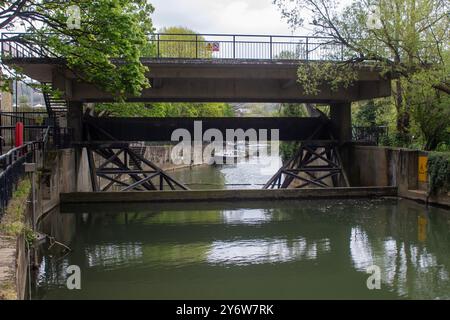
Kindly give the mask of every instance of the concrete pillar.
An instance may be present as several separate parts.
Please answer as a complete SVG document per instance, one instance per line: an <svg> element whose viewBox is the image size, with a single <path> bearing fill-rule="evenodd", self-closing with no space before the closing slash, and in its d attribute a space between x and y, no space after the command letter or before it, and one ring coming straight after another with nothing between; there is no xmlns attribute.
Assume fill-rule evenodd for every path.
<svg viewBox="0 0 450 320"><path fill-rule="evenodd" d="M331 104L330 109L330 116L333 128L333 133L336 139L342 142L351 141L352 136L351 113L351 102L346 102L342 103Z"/></svg>
<svg viewBox="0 0 450 320"><path fill-rule="evenodd" d="M83 103L78 101L69 101L68 104L67 125L73 133L73 138L75 142L78 142L82 141L83 137L82 123L83 111Z"/></svg>

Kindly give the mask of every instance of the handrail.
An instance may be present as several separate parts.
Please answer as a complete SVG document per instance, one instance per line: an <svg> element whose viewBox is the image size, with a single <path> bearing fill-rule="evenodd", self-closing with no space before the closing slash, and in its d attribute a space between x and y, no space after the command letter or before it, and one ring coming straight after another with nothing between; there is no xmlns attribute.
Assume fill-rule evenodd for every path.
<svg viewBox="0 0 450 320"><path fill-rule="evenodd" d="M344 46L330 37L306 36L234 34L187 34L153 33L148 35L150 46L149 54L145 58L154 58L163 59L170 58L197 59L226 59L289 60L320 61L324 60L331 61L341 61L349 59L352 55ZM1 35L1 52L3 57L10 58L58 58L39 44L25 39L31 34L23 33L12 33L8 32Z"/></svg>
<svg viewBox="0 0 450 320"><path fill-rule="evenodd" d="M42 143L42 141L32 141L34 142L29 142L24 144L21 146L14 148L10 150L6 153L2 155L0 155L0 169L4 170L9 166L22 157L30 152L37 150ZM4 172L0 172L0 177L1 175Z"/></svg>

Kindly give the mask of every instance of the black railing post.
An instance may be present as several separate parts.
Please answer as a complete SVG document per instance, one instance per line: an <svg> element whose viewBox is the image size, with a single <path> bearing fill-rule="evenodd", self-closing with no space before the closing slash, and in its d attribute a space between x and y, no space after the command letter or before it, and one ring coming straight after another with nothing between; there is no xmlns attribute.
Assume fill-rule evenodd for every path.
<svg viewBox="0 0 450 320"><path fill-rule="evenodd" d="M199 56L198 55L198 36L196 33L195 38L195 43L196 49L195 48L196 52L195 50L196 54L196 58L197 60Z"/></svg>
<svg viewBox="0 0 450 320"><path fill-rule="evenodd" d="M157 57L159 60L160 56L160 36L158 33L157 38Z"/></svg>
<svg viewBox="0 0 450 320"><path fill-rule="evenodd" d="M233 59L236 59L236 37L237 36L233 35Z"/></svg>
<svg viewBox="0 0 450 320"><path fill-rule="evenodd" d="M273 60L273 38L274 37L270 36L270 60Z"/></svg>
<svg viewBox="0 0 450 320"><path fill-rule="evenodd" d="M306 37L306 61L309 61L309 37Z"/></svg>

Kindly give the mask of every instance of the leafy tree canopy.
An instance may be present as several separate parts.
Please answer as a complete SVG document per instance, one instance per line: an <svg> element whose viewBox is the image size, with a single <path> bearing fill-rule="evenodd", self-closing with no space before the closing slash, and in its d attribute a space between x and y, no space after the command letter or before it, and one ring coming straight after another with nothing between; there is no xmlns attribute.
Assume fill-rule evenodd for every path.
<svg viewBox="0 0 450 320"><path fill-rule="evenodd" d="M104 104L98 104L95 108L96 112L106 112L109 116L120 117L230 117L234 116L234 111L230 105L223 103L157 103L153 104L133 103L106 103Z"/></svg>
<svg viewBox="0 0 450 320"><path fill-rule="evenodd" d="M50 56L66 58L68 68L84 80L94 84L119 98L129 95L138 96L149 84L145 76L146 68L140 61L144 50L149 50L148 33L153 31L152 22L150 17L154 9L146 0L75 0L63 1L41 0L8 0L0 2L0 29L11 29L19 25L32 36L21 37L22 45L29 48L45 48L44 53ZM69 11L70 6L77 6L80 10L80 28L70 28ZM120 58L124 63L118 64L113 62L112 58ZM11 76L2 75L3 80L11 79Z"/></svg>
<svg viewBox="0 0 450 320"><path fill-rule="evenodd" d="M436 89L450 93L449 49L448 45L449 33L449 2L444 0L353 0L350 5L341 10L337 0L274 0L281 10L282 14L294 28L307 25L312 28L314 35L330 37L335 44L342 44L345 49L344 55L346 59L339 67L339 72L333 72L332 76L328 76L332 70L331 66L327 65L318 69L314 64L308 64L302 68L313 68L313 80L300 77L299 81L304 85L306 91L316 92L319 80L325 78L329 79L338 84L345 84L354 79L355 75L347 66L361 62L371 62L373 66L381 69L381 73L404 77L410 81L416 81L415 75L419 74ZM371 23L372 17L376 20L375 24ZM376 9L375 13L371 12L372 7ZM306 73L300 70L300 76ZM309 17L308 21L303 17Z"/></svg>
<svg viewBox="0 0 450 320"><path fill-rule="evenodd" d="M208 46L208 44L203 36L198 36L196 32L186 27L167 27L160 30L161 34L159 38L160 42L159 49L159 53L160 57L169 58L212 58L212 52Z"/></svg>

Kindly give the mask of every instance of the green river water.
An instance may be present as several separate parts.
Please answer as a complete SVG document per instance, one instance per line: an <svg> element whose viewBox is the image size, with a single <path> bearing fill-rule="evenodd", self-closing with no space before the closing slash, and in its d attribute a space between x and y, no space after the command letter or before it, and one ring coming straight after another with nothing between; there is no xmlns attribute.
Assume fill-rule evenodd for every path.
<svg viewBox="0 0 450 320"><path fill-rule="evenodd" d="M66 255L56 246L42 252L40 268L35 275L34 299L307 299L315 298L324 299L392 299L403 298L426 299L450 299L450 213L446 210L425 207L406 200L379 199L375 200L357 200L265 202L231 204L175 204L156 207L148 204L136 205L97 205L78 208L75 213L55 211L42 221L41 230L71 247L72 251ZM78 265L81 269L81 290L67 290L65 269L70 265ZM368 290L366 269L372 265L380 266L382 282L380 290Z"/></svg>
<svg viewBox="0 0 450 320"><path fill-rule="evenodd" d="M348 199L269 202L138 204L105 204L65 206L47 215L40 223L40 230L71 248L71 253L64 252L60 245L43 244L39 256L40 268L33 273L32 299L450 299L450 211L421 205L411 201L398 199L352 200ZM225 167L200 167L170 173L193 188L259 188L274 172L258 173L258 163ZM68 290L66 284L68 276L66 270L69 265L78 265L81 271L81 290ZM369 290L367 286L367 268L374 265L381 269L381 289Z"/></svg>

